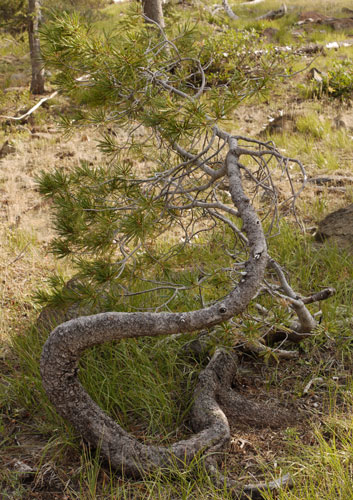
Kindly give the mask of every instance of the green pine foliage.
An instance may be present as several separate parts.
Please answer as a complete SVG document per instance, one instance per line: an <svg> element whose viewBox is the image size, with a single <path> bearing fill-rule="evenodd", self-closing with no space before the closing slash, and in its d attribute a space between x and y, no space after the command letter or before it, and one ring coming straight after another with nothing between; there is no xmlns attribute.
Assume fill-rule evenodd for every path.
<svg viewBox="0 0 353 500"><path fill-rule="evenodd" d="M26 29L27 25L27 0L0 0L0 28L4 29L9 32L14 33L22 32Z"/></svg>
<svg viewBox="0 0 353 500"><path fill-rule="evenodd" d="M64 15L47 24L43 30L43 53L47 63L55 72L54 82L60 91L71 97L71 113L63 117L62 125L68 134L73 127L90 124L101 131L100 148L108 158L104 165L81 164L69 173L60 169L41 175L39 182L41 193L53 201L53 221L57 234L51 249L59 258L70 257L81 281L85 283L83 295L70 299L87 301L90 293L92 303L105 302L98 307L125 310L162 308L200 307L199 279L211 282L217 287L211 291L222 296L234 279L229 272L232 259L223 249L229 244L231 251L234 245L230 233L219 220L212 220L207 212L193 203L188 192L205 181L194 162L181 160L174 147L176 142L188 151L197 153L206 139L211 137L213 124L228 118L230 113L241 101L263 94L274 80L283 74L283 56L271 51L256 51L258 35L253 31L242 32L229 28L220 35L207 25L172 24L166 28L170 43L165 43L165 35L155 26L146 25L140 14L140 6L132 6L128 15L123 16L110 33L99 32L77 16ZM169 185L167 172L173 172L173 179L179 179L184 190L172 195L175 185ZM40 300L52 302L59 293L56 285L52 294L40 293ZM220 241L223 255L215 263L213 249ZM204 293L207 300L216 300L206 287ZM205 86L204 92L197 92L201 85ZM227 195L220 190L219 197L223 198ZM150 299L144 294L151 289ZM218 165L216 156L211 164ZM129 297L133 297L133 305L129 304ZM188 210L178 208L190 206Z"/></svg>

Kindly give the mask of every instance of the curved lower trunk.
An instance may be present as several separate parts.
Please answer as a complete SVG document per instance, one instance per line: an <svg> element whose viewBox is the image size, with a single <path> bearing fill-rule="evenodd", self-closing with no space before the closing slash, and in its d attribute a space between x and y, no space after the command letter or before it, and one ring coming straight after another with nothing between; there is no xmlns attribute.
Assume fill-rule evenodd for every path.
<svg viewBox="0 0 353 500"><path fill-rule="evenodd" d="M44 388L60 415L69 420L87 441L99 449L104 457L108 459L113 467L128 475L140 476L154 469L178 463L181 467L192 460L197 453L215 453L224 450L228 445L230 434L228 421L217 401L217 396L225 384L229 386L234 372L234 358L218 350L209 365L200 375L196 390L192 421L196 434L169 447L149 446L141 443L127 433L92 400L78 380L77 373L80 356L87 348L107 342L132 337L167 335L197 331L221 323L242 312L256 293L263 278L267 262L266 242L260 221L243 190L237 154L237 143L234 138L228 137L229 151L225 160L231 197L243 221L243 228L247 233L250 253L244 276L232 292L221 301L203 309L181 313L128 313L110 312L77 318L60 325L52 332L43 349L41 361L41 371Z"/></svg>

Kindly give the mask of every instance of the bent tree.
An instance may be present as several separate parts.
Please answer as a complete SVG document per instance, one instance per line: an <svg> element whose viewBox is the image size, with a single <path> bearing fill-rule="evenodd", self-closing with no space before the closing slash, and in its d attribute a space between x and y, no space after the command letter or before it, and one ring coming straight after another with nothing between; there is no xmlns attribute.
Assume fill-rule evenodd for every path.
<svg viewBox="0 0 353 500"><path fill-rule="evenodd" d="M287 305L297 317L282 330L278 327L275 336L300 341L315 330L317 323L305 304L331 296L333 289L303 298L293 291L280 265L268 255L266 238L276 230L281 212L292 207L306 180L304 168L298 160L286 157L270 142L245 137L232 131L233 126L228 120L233 109L243 100L265 91L269 84L284 73L284 57L274 52L255 52L256 34L228 29L225 33L214 33L208 25L195 28L174 25L165 30L157 24L148 27L138 14L121 19L117 29L120 34L103 35L66 16L46 27L44 51L47 62L57 70L56 83L60 91L71 98L71 115L62 120L69 127L91 124L102 131L100 147L107 155L107 162L102 165L84 163L68 173L58 168L53 174L42 173L40 190L53 201L57 237L53 243L53 251L60 257L70 257L77 270L75 285L66 289L60 300L75 306L74 316L85 310L85 316L77 317L56 327L49 336L42 353L41 372L45 389L56 410L73 425L88 442L99 449L112 466L125 474L137 477L172 464L182 468L202 452L209 472L222 486L226 483L235 496L258 495L262 488L276 488L290 481L288 477L264 484L248 485L241 489L237 482L223 477L217 468L217 460L230 442L229 424L219 402L225 398L232 399L238 411L252 421L271 420L272 415L258 404L251 404L231 388L237 360L236 351L218 349L197 380L190 420L195 434L166 447L141 443L116 423L88 394L78 378L78 363L84 351L99 344L128 338L166 336L211 330L214 326L231 322L246 309L254 297L259 303L263 295ZM243 346L255 352L273 352L279 357L293 357L295 352L269 347L265 333L263 340L243 338ZM287 179L289 197L280 200L276 183ZM216 259L203 263L202 247L213 246ZM192 255L192 267L183 270L183 257ZM45 299L53 305L59 294L56 289ZM258 303L262 315L267 310Z"/></svg>

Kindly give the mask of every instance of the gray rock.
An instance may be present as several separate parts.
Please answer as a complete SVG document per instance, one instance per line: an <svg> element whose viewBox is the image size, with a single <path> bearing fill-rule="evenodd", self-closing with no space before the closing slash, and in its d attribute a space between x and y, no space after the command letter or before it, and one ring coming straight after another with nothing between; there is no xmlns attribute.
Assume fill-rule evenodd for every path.
<svg viewBox="0 0 353 500"><path fill-rule="evenodd" d="M327 239L331 239L340 246L348 249L353 250L353 203L347 207L338 210L327 215L319 224L315 237L316 240L321 242Z"/></svg>
<svg viewBox="0 0 353 500"><path fill-rule="evenodd" d="M297 115L288 113L289 114L284 114L271 119L264 129L260 134L265 136L269 134L276 134L274 133L280 134L286 132L292 132L296 130L296 123Z"/></svg>
<svg viewBox="0 0 353 500"><path fill-rule="evenodd" d="M342 128L348 130L353 131L353 112L346 112L348 113L343 113L337 116L334 120L335 125L338 129Z"/></svg>

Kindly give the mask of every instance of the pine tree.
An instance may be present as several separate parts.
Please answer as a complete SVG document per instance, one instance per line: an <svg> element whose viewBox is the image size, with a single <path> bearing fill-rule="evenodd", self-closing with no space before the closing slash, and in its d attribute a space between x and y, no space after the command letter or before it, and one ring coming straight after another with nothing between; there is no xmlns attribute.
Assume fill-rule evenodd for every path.
<svg viewBox="0 0 353 500"><path fill-rule="evenodd" d="M265 92L276 78L285 73L282 56L274 51L255 51L256 33L230 29L217 35L207 27L146 25L141 16L131 14L120 21L115 33L102 35L81 23L78 18L63 17L46 27L44 53L48 64L56 70L56 86L72 100L72 114L62 119L67 130L83 124L98 127L103 134L99 146L108 157L104 165L83 164L71 171L58 170L41 176L40 190L53 201L56 235L52 250L58 257L71 259L77 270L77 285L60 293L60 280L53 280L53 292L41 295L48 303L82 303L94 311L114 311L73 320L56 328L44 347L41 367L44 387L60 414L69 419L88 441L99 448L115 467L134 477L169 464L190 462L201 449L208 454L208 469L215 476L214 456L229 442L229 429L227 420L216 400L220 390L230 386L234 365L234 356L217 351L201 377L196 391L192 420L197 434L168 448L146 446L131 437L92 401L77 380L77 362L84 349L107 341L138 336L153 336L192 332L226 322L243 312L262 285L266 269L270 264L282 286L280 297L285 298L298 317L298 322L288 326L286 335L295 340L302 339L313 331L317 323L288 283L280 266L267 255L266 235L277 228L279 209L275 175L288 176L292 196L281 206L292 206L305 181L305 170L298 160L287 158L270 142L244 137L229 131L229 117L240 102ZM267 353L272 350L255 340L243 340L253 351ZM273 294L280 293L267 282L265 289ZM302 177L301 182L292 178L293 172ZM276 351L285 357L291 353Z"/></svg>

